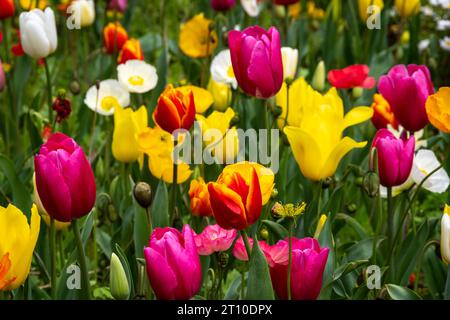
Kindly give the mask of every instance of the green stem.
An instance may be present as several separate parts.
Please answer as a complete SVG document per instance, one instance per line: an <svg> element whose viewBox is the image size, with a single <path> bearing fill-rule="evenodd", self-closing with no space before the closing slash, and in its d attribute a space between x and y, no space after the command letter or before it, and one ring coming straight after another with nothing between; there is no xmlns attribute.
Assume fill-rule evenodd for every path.
<svg viewBox="0 0 450 320"><path fill-rule="evenodd" d="M448 266L448 271L446 283L445 292L445 300L450 300L450 263Z"/></svg>
<svg viewBox="0 0 450 320"><path fill-rule="evenodd" d="M173 158L173 177L171 193L171 206L172 222L176 217L176 194L178 183L178 172L177 159ZM174 140L174 149L175 149L178 143L178 139L176 137Z"/></svg>
<svg viewBox="0 0 450 320"><path fill-rule="evenodd" d="M393 202L392 187L388 187L387 190L387 202L388 222L388 241L390 245L390 249L394 244L394 221Z"/></svg>
<svg viewBox="0 0 450 320"><path fill-rule="evenodd" d="M289 245L288 260L287 279L287 290L288 300L291 300L291 283L292 263L292 227L293 223L291 220L289 228L289 236L288 234L289 240Z"/></svg>
<svg viewBox="0 0 450 320"><path fill-rule="evenodd" d="M81 297L86 300L90 300L90 289L89 270L88 272L86 257L81 237L77 218L73 222L73 229L76 243L78 252L78 258L81 270L82 276L82 291L85 295Z"/></svg>
<svg viewBox="0 0 450 320"><path fill-rule="evenodd" d="M151 235L153 232L153 224L152 219L151 208L150 206L146 208L146 210L148 221L150 233Z"/></svg>
<svg viewBox="0 0 450 320"><path fill-rule="evenodd" d="M56 298L56 281L57 277L56 264L56 236L55 219L51 218L50 231L50 245L51 267L51 295L53 300L57 299Z"/></svg>
<svg viewBox="0 0 450 320"><path fill-rule="evenodd" d="M243 239L245 246L248 257L248 261L250 261L251 253L251 248L247 233L245 232L247 231L243 230L241 231L241 235Z"/></svg>
<svg viewBox="0 0 450 320"><path fill-rule="evenodd" d="M48 62L46 57L44 60L44 61L47 82L47 89L48 109L48 119L50 124L53 124L53 109L52 92L52 88L50 72Z"/></svg>

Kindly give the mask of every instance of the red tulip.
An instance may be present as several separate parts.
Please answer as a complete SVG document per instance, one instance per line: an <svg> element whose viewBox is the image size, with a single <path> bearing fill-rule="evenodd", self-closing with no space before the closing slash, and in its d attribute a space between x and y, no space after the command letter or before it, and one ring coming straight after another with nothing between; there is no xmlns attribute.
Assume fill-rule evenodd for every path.
<svg viewBox="0 0 450 320"><path fill-rule="evenodd" d="M371 89L375 86L376 82L375 78L369 76L370 68L366 65L354 65L338 70L333 70L329 71L328 75L328 79L331 85L339 89L349 89L359 87L367 89Z"/></svg>
<svg viewBox="0 0 450 320"><path fill-rule="evenodd" d="M35 156L34 162L35 166L37 191L44 207L48 214L53 218L62 222L69 222L76 218L80 218L89 213L92 209L95 203L96 197L96 188L93 171L82 149L72 138L68 137L61 133L55 133L49 139L41 148L39 154Z"/></svg>
<svg viewBox="0 0 450 320"><path fill-rule="evenodd" d="M236 0L211 0L211 6L214 10L219 11L226 11L230 9L235 6L236 2Z"/></svg>
<svg viewBox="0 0 450 320"><path fill-rule="evenodd" d="M14 0L1 0L0 3L0 19L2 20L8 18L13 17L15 13L15 9Z"/></svg>

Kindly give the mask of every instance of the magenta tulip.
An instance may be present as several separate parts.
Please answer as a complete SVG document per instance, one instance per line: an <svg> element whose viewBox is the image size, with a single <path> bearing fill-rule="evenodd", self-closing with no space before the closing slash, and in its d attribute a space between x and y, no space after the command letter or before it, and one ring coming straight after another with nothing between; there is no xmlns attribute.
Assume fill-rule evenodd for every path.
<svg viewBox="0 0 450 320"><path fill-rule="evenodd" d="M257 98L262 98L266 99L271 97L278 93L281 88L283 81L283 69L280 36L278 30L273 26L267 31L258 26L248 27L243 32L234 30L229 33L228 42L231 53L231 57L234 74L241 89L248 94Z"/></svg>
<svg viewBox="0 0 450 320"><path fill-rule="evenodd" d="M144 253L147 266L147 273L152 287L158 299L163 300L187 300L192 298L199 290L201 286L202 275L200 261L194 238L194 233L189 225L185 225L181 233L177 230L172 228L156 228L151 236L149 246L144 249Z"/></svg>
<svg viewBox="0 0 450 320"><path fill-rule="evenodd" d="M381 185L388 187L392 187L401 185L406 182L411 172L414 158L415 144L415 137L413 136L408 139L395 137L388 129L380 129L376 135L373 142L372 147L377 149L378 163L378 169Z"/></svg>
<svg viewBox="0 0 450 320"><path fill-rule="evenodd" d="M3 65L1 59L0 60L0 91L3 91L4 87L5 87L6 81L5 73L3 67Z"/></svg>
<svg viewBox="0 0 450 320"><path fill-rule="evenodd" d="M291 5L299 2L301 0L273 0L273 3L279 5Z"/></svg>
<svg viewBox="0 0 450 320"><path fill-rule="evenodd" d="M128 0L110 0L108 7L111 10L115 10L123 13L124 12L126 11L127 5Z"/></svg>
<svg viewBox="0 0 450 320"><path fill-rule="evenodd" d="M236 0L211 0L211 6L214 10L219 11L225 11L229 10L236 5Z"/></svg>
<svg viewBox="0 0 450 320"><path fill-rule="evenodd" d="M407 130L411 132L419 131L425 127L429 122L425 105L428 97L435 92L429 71L426 66L410 65L397 65L391 69L387 75L380 78L378 90L389 103L398 122Z"/></svg>
<svg viewBox="0 0 450 320"><path fill-rule="evenodd" d="M321 248L317 240L310 238L300 239L296 238L292 238L292 256L291 283L291 298L294 300L314 300L318 298L322 287L323 275L329 252L329 248ZM268 260L273 287L279 299L288 300L287 283L289 248L288 239L280 241L275 245L270 248Z"/></svg>
<svg viewBox="0 0 450 320"><path fill-rule="evenodd" d="M210 255L215 252L220 252L228 250L231 246L237 234L237 231L233 229L231 230L227 230L222 228L217 224L215 225L210 225L205 228L201 234L195 236L195 241L199 255L205 256Z"/></svg>
<svg viewBox="0 0 450 320"><path fill-rule="evenodd" d="M71 138L61 133L54 133L45 144L41 146L39 153L34 159L37 191L41 200L42 204L49 215L56 220L63 222L69 222L76 218L80 218L90 213L95 203L96 197L96 188L94 176L92 169L81 147Z"/></svg>

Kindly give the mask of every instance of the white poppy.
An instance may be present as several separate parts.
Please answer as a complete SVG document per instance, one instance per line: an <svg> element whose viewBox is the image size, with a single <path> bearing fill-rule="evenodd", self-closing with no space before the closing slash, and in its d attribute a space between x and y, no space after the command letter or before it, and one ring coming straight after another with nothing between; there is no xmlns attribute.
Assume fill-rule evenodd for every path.
<svg viewBox="0 0 450 320"><path fill-rule="evenodd" d="M430 40L428 39L424 39L419 42L418 47L419 51L422 52L426 50L430 45Z"/></svg>
<svg viewBox="0 0 450 320"><path fill-rule="evenodd" d="M284 76L284 80L289 79L293 80L295 77L297 72L298 60L298 51L299 50L288 47L283 47L282 49L281 47L282 59Z"/></svg>
<svg viewBox="0 0 450 320"><path fill-rule="evenodd" d="M262 0L241 0L241 5L242 7L249 16L253 17L257 17L260 13L262 10L264 5L264 1Z"/></svg>
<svg viewBox="0 0 450 320"><path fill-rule="evenodd" d="M143 61L139 60L128 60L125 64L120 64L117 68L118 74L118 78L121 85L130 92L135 93L144 93L148 92L156 87L158 80L158 76L155 67Z"/></svg>
<svg viewBox="0 0 450 320"><path fill-rule="evenodd" d="M54 11L49 7L43 11L39 9L34 9L29 12L22 12L20 15L19 20L21 40L21 44L25 53L33 58L38 59L45 58L56 51L58 42Z"/></svg>
<svg viewBox="0 0 450 320"><path fill-rule="evenodd" d="M441 165L433 151L429 150L419 150L415 156L411 175L415 183L418 185L430 174L435 170L441 166ZM444 193L448 189L450 182L449 177L445 169L441 168L427 179L423 184L423 188L431 192L436 193Z"/></svg>
<svg viewBox="0 0 450 320"><path fill-rule="evenodd" d="M211 64L210 70L213 80L219 83L231 85L235 90L238 86L233 69L231 58L230 50L226 49L217 54L214 58Z"/></svg>
<svg viewBox="0 0 450 320"><path fill-rule="evenodd" d="M437 30L442 31L444 31L450 29L450 20L439 20L437 24Z"/></svg>
<svg viewBox="0 0 450 320"><path fill-rule="evenodd" d="M430 4L434 6L439 6L444 9L450 9L450 0L430 0Z"/></svg>
<svg viewBox="0 0 450 320"><path fill-rule="evenodd" d="M415 151L416 151L422 148L426 148L427 146L427 141L422 139L424 135L424 130L422 130L415 132L414 135L416 141L415 146ZM404 128L403 127L399 125L398 130L394 129L389 123L387 127L387 128L395 137L400 138L403 132L404 132Z"/></svg>
<svg viewBox="0 0 450 320"><path fill-rule="evenodd" d="M444 38L440 40L440 45L443 50L450 52L450 37L446 36Z"/></svg>
<svg viewBox="0 0 450 320"><path fill-rule="evenodd" d="M410 176L406 182L399 186L392 187L392 196L395 197L399 195L405 191L410 190L414 185L414 181L410 174ZM381 185L380 186L380 196L383 198L387 198L387 188Z"/></svg>
<svg viewBox="0 0 450 320"><path fill-rule="evenodd" d="M92 86L87 92L84 102L90 109L102 115L109 116L114 113L115 108L124 108L130 105L130 93L121 86L117 80L110 79L100 82L98 91L96 85Z"/></svg>

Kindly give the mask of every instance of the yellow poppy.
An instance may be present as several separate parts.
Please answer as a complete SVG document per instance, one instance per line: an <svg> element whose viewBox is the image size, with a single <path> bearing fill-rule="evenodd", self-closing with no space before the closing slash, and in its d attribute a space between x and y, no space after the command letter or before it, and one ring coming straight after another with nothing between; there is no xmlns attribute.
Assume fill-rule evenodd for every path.
<svg viewBox="0 0 450 320"><path fill-rule="evenodd" d="M426 106L427 113L430 121L436 128L445 133L450 133L450 87L442 87L436 94L432 95L427 99Z"/></svg>
<svg viewBox="0 0 450 320"><path fill-rule="evenodd" d="M213 21L205 18L203 13L202 13L195 16L186 23L181 25L179 36L179 46L184 54L192 58L201 58L206 57L212 54L216 48L218 43L217 33L212 29Z"/></svg>
<svg viewBox="0 0 450 320"><path fill-rule="evenodd" d="M356 107L344 116L344 109L343 102L335 88L331 89L327 94L323 95L311 88L302 77L291 86L289 94L290 110L286 116L286 87L282 88L278 98L283 111L279 121L283 125L286 118L288 126L284 130L292 149L295 158L304 176L313 181L318 181L333 176L342 158L354 148L364 148L368 142L357 142L348 137L342 137L344 129L368 120L373 116L373 110L368 107Z"/></svg>

